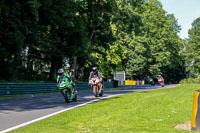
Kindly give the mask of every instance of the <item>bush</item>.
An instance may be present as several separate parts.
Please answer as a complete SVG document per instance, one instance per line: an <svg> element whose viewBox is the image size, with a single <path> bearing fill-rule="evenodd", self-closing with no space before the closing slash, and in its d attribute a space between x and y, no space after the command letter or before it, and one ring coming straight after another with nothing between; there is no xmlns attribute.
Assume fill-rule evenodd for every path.
<svg viewBox="0 0 200 133"><path fill-rule="evenodd" d="M183 84L200 84L200 78L190 78L182 80L178 83Z"/></svg>

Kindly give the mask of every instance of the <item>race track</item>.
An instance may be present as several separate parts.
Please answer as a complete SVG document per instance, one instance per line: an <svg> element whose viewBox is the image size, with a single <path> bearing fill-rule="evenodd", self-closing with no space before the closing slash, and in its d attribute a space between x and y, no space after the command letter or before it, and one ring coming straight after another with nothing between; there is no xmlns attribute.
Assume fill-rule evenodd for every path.
<svg viewBox="0 0 200 133"><path fill-rule="evenodd" d="M140 92L144 91L148 91L156 89L160 89L171 88L176 86L179 84L174 84L176 85L166 85L165 87L157 86L159 85L153 86L147 86L149 85L141 86L130 86L127 88L122 88L111 90L104 90L104 96L102 97L95 98L91 91L85 92L78 92L78 101L69 103L65 103L64 100L63 96L60 94L54 95L36 96L25 98L20 98L0 101L0 132L2 133L7 132L38 121L52 116L66 111L78 107L83 106L87 104L95 102L99 100L106 99L115 96L128 93Z"/></svg>

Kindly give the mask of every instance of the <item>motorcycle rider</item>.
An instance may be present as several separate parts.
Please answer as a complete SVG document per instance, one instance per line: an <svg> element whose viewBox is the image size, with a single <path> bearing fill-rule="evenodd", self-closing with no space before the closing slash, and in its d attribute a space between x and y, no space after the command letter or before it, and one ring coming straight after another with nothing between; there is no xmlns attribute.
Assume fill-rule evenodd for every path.
<svg viewBox="0 0 200 133"><path fill-rule="evenodd" d="M102 81L102 77L100 73L101 72L99 72L97 67L93 67L91 72L90 73L89 80L89 84L90 86L92 81L90 80L93 78L99 78L99 79L102 85L103 79ZM99 85L98 87L100 88L102 86ZM101 89L103 89L102 87Z"/></svg>
<svg viewBox="0 0 200 133"><path fill-rule="evenodd" d="M164 78L160 75L158 75L158 80L163 80L164 82Z"/></svg>
<svg viewBox="0 0 200 133"><path fill-rule="evenodd" d="M63 69L61 69L63 68L59 69L57 73L58 73L57 80L57 86L58 84L63 77L67 78L69 82L69 83L72 82L70 77L69 74L65 73ZM67 84L66 83L66 87L69 89L70 93L70 100L72 97L72 95L71 86L72 88L71 84ZM61 91L62 95L64 95L63 92L64 91Z"/></svg>
<svg viewBox="0 0 200 133"><path fill-rule="evenodd" d="M158 79L157 77L158 81L159 85L161 81L162 82L164 83L164 78L160 75L158 75Z"/></svg>
<svg viewBox="0 0 200 133"><path fill-rule="evenodd" d="M152 85L154 85L154 80L149 76L147 76L147 81Z"/></svg>

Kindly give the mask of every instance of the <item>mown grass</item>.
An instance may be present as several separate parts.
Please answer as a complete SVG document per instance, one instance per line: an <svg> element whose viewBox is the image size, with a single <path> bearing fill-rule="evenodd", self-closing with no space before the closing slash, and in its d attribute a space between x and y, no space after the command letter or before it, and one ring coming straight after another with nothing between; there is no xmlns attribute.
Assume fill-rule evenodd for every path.
<svg viewBox="0 0 200 133"><path fill-rule="evenodd" d="M64 133L82 133L86 132L97 133L178 133L187 133L193 131L178 130L173 128L176 124L184 123L191 119L192 106L193 100L193 91L200 88L200 85L181 85L177 87L173 88L166 89L156 90L145 92L127 94L98 102L93 104L86 105L86 106L77 108L38 122L11 132L16 133Z"/></svg>

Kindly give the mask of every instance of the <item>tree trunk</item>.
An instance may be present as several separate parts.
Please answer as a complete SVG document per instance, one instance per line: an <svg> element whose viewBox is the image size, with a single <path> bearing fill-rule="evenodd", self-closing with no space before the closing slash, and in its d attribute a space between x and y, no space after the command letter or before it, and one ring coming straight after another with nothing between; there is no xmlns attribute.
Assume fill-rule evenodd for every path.
<svg viewBox="0 0 200 133"><path fill-rule="evenodd" d="M62 60L55 56L53 56L51 60L51 67L49 75L49 81L56 81L56 78L57 70L62 67Z"/></svg>
<svg viewBox="0 0 200 133"><path fill-rule="evenodd" d="M27 64L26 78L26 80L34 80L33 77L33 60L34 60L32 55L34 54L31 46L30 45L28 51Z"/></svg>

